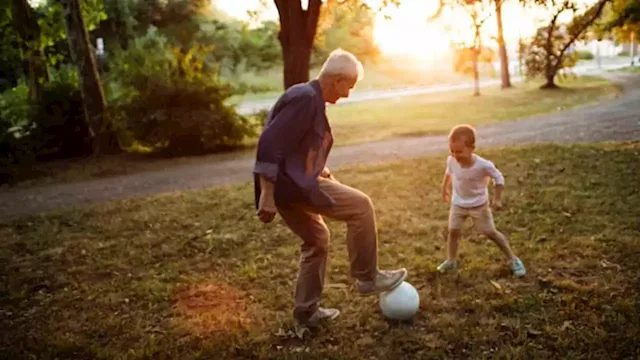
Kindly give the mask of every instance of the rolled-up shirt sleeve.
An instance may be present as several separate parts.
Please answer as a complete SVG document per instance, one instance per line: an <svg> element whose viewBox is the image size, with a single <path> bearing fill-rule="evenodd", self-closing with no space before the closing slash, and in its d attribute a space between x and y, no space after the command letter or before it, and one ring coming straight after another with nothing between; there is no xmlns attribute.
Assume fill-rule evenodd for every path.
<svg viewBox="0 0 640 360"><path fill-rule="evenodd" d="M271 182L276 182L280 165L301 140L313 123L315 107L313 94L299 94L288 101L284 106L271 120L264 129L259 139L257 149L257 157L253 172L264 177Z"/></svg>

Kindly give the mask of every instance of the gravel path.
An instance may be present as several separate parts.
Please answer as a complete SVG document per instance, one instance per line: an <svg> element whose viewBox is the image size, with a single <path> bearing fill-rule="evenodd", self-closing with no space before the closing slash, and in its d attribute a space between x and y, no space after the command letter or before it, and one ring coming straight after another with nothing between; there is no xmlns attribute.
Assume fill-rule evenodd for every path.
<svg viewBox="0 0 640 360"><path fill-rule="evenodd" d="M30 188L10 188L0 190L0 219L40 213L58 209L72 207L118 199L148 196L161 193L204 188L250 180L253 161L251 157L234 160L215 161L194 165L178 166L162 170L72 183L55 184ZM640 140L640 77L622 74L604 74L608 78L622 85L625 90L623 95L609 102L556 113L544 116L536 116L514 121L478 127L478 147L485 147L546 142L563 143ZM334 148L328 164L333 168L350 164L379 162L418 157L446 151L447 143L445 135L416 138L407 138Z"/></svg>

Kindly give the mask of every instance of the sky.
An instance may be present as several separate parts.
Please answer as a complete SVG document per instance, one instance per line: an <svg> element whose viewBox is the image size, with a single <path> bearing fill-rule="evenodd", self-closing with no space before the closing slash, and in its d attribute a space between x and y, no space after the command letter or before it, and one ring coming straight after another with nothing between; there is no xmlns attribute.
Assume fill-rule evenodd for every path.
<svg viewBox="0 0 640 360"><path fill-rule="evenodd" d="M427 23L426 19L437 9L438 0L402 0L400 7L391 6L376 14L376 24L374 32L375 39L383 53L420 56L427 56L448 51L451 39L468 42L473 40L472 28L468 15L462 11L444 13L439 21ZM511 49L515 49L520 36L527 37L532 35L546 17L544 10L528 9L523 9L517 1L509 1L503 7L503 25L505 32L505 40ZM232 16L244 20L248 19L247 10L253 10L262 9L261 19L277 20L278 14L273 0L266 0L266 8L261 5L261 0L213 0L214 4L220 9ZM483 27L484 37L483 42L495 44L496 30L496 20L492 16ZM373 8L377 8L380 0L367 0ZM584 4L593 3L593 0L579 0ZM571 19L568 13L562 20L567 21ZM303 6L306 6L307 0L303 0Z"/></svg>

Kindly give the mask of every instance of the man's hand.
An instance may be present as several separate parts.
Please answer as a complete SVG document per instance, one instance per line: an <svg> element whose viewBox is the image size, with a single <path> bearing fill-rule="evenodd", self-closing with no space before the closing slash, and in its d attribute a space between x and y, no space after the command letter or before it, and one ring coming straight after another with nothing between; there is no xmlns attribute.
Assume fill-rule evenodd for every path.
<svg viewBox="0 0 640 360"><path fill-rule="evenodd" d="M265 179L261 177L260 180L261 188L261 192L259 200L258 205L257 215L262 223L268 223L272 222L275 217L277 210L275 203L274 194L274 185Z"/></svg>
<svg viewBox="0 0 640 360"><path fill-rule="evenodd" d="M337 181L336 178L335 178L327 167L326 168L325 166L320 175L320 177L328 179L335 181Z"/></svg>
<svg viewBox="0 0 640 360"><path fill-rule="evenodd" d="M444 187L442 189L442 198L444 202L449 203L451 199L450 198L450 194L448 188Z"/></svg>

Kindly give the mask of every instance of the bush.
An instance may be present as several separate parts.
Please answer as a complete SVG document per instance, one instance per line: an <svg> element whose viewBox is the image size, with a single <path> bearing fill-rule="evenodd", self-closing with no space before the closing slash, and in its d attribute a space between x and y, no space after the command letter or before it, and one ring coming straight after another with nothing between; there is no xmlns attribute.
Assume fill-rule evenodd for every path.
<svg viewBox="0 0 640 360"><path fill-rule="evenodd" d="M45 86L41 102L35 109L33 120L35 126L31 136L32 142L36 147L38 160L49 160L91 155L92 149L91 136L84 117L84 111L81 93L76 84L68 82L53 82Z"/></svg>
<svg viewBox="0 0 640 360"><path fill-rule="evenodd" d="M30 134L33 129L33 124L32 120L34 111L34 107L28 102L28 89L26 85L22 83L16 87L5 92L0 95L0 153L2 156L0 159L0 166L4 168L8 166L33 157L35 153L35 146L29 143Z"/></svg>
<svg viewBox="0 0 640 360"><path fill-rule="evenodd" d="M114 111L116 128L124 130L137 144L171 155L199 154L239 145L246 137L254 134L255 126L247 119L237 114L235 110L225 105L225 101L230 95L230 89L220 84L215 68L208 68L203 60L209 48L197 47L186 50L170 46L164 36L158 33L152 28L146 36L136 39L127 50L115 57L112 70L109 74L109 99Z"/></svg>
<svg viewBox="0 0 640 360"><path fill-rule="evenodd" d="M169 155L179 155L198 154L218 150L239 144L247 135L251 135L253 131L248 121L223 104L226 96L219 87L184 81L170 85L161 82L149 81L147 85L147 91L143 92L133 101L121 107L127 118L127 130L131 132L134 138L143 145L156 150L160 150Z"/></svg>
<svg viewBox="0 0 640 360"><path fill-rule="evenodd" d="M621 57L630 57L630 52L628 51L622 51L618 53L618 56Z"/></svg>
<svg viewBox="0 0 640 360"><path fill-rule="evenodd" d="M590 60L594 59L594 55L590 51L586 50L581 50L576 52L579 60Z"/></svg>
<svg viewBox="0 0 640 360"><path fill-rule="evenodd" d="M3 166L20 163L27 164L36 160L49 160L87 155L91 153L91 141L89 131L85 122L82 99L78 86L77 76L71 67L64 67L51 73L51 82L44 86L41 101L37 104L31 104L28 99L28 88L22 84L0 95L0 149L3 155L1 162Z"/></svg>

